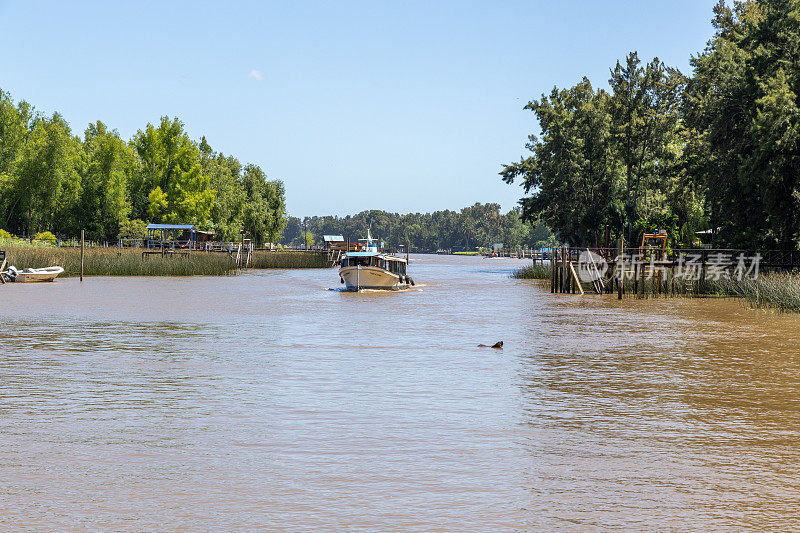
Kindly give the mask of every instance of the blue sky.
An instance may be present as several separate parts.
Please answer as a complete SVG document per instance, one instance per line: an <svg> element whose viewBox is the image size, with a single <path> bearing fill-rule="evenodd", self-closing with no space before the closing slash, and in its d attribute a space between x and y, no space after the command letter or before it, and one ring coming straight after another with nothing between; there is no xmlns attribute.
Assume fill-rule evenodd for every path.
<svg viewBox="0 0 800 533"><path fill-rule="evenodd" d="M525 103L556 86L570 86L586 74L596 86L606 86L610 66L634 49L644 60L656 56L688 73L689 56L702 50L713 32L710 22L714 0L631 1L361 2L174 2L0 1L0 86L16 99L27 99L42 113L61 112L79 135L91 121L102 120L126 138L163 115L180 117L193 139L205 135L214 149L260 165L270 176L286 182L288 211L297 216L352 213L373 208L402 213L462 208L475 202L497 202L509 210L521 196L521 188L503 184L497 174L503 164L523 156L526 136L537 129L532 113L521 110Z"/></svg>

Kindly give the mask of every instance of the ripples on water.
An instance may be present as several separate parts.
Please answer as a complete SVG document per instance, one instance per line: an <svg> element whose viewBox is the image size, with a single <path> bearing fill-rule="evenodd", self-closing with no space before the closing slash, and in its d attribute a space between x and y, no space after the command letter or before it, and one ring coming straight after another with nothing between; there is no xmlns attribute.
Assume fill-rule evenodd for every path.
<svg viewBox="0 0 800 533"><path fill-rule="evenodd" d="M82 285L72 278L45 285L10 285L0 288L0 525L7 529L190 529L470 531L536 529L797 529L799 510L800 321L796 316L752 311L731 300L633 300L551 295L532 282L507 279L515 260L420 256L411 266L424 288L400 293L328 291L339 282L334 270L277 271L227 278L152 279L90 278ZM503 351L476 347L504 339Z"/></svg>

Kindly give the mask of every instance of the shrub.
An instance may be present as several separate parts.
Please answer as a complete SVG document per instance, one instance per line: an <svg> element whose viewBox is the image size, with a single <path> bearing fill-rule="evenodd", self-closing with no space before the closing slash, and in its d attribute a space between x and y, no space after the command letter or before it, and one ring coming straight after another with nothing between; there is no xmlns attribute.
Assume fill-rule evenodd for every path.
<svg viewBox="0 0 800 533"><path fill-rule="evenodd" d="M144 239L147 225L144 221L137 219L127 220L121 223L118 235L118 239Z"/></svg>
<svg viewBox="0 0 800 533"><path fill-rule="evenodd" d="M33 240L48 242L54 244L57 240L55 235L49 231L44 232L36 233Z"/></svg>

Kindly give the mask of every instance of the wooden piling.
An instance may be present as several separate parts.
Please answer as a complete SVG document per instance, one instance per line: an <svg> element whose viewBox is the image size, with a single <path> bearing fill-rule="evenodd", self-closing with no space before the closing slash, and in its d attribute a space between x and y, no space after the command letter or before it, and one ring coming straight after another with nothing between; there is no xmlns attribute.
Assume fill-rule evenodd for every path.
<svg viewBox="0 0 800 533"><path fill-rule="evenodd" d="M85 234L85 230L81 230L81 239L80 262L80 282L84 281L83 280L84 272L84 250Z"/></svg>
<svg viewBox="0 0 800 533"><path fill-rule="evenodd" d="M645 278L644 274L645 270L643 262L642 264L640 257L639 272L639 290L638 294L639 298L644 298L645 290Z"/></svg>
<svg viewBox="0 0 800 533"><path fill-rule="evenodd" d="M624 250L623 246L624 242L622 237L618 237L618 247L617 268L618 270L616 278L617 278L617 283L618 299L622 301L624 288L624 265L623 256Z"/></svg>

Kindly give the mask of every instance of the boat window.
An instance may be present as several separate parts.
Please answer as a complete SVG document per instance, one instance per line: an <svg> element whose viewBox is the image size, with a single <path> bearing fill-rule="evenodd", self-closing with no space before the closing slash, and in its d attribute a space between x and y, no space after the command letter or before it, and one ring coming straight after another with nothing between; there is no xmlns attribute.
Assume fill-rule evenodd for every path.
<svg viewBox="0 0 800 533"><path fill-rule="evenodd" d="M368 257L350 257L349 260L349 266L369 266L370 262L370 258Z"/></svg>

